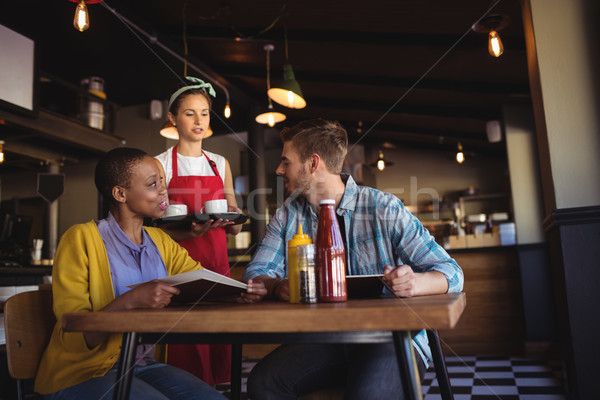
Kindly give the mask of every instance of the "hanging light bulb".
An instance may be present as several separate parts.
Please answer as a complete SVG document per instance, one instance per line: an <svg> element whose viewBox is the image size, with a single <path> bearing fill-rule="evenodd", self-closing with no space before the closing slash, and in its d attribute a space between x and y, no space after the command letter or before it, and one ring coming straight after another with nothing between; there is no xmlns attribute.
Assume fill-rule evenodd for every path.
<svg viewBox="0 0 600 400"><path fill-rule="evenodd" d="M89 20L88 11L84 0L80 0L76 8L73 24L75 28L82 32L83 31L89 29Z"/></svg>
<svg viewBox="0 0 600 400"><path fill-rule="evenodd" d="M502 42L497 32L509 25L511 19L507 15L495 14L491 14L479 20L473 24L472 29L473 31L481 33L488 33L489 38L488 43L488 49L491 56L498 57L503 53L504 49Z"/></svg>
<svg viewBox="0 0 600 400"><path fill-rule="evenodd" d="M504 49L502 42L497 32L495 31L491 31L489 35L489 51L492 56L498 57L503 53Z"/></svg>
<svg viewBox="0 0 600 400"><path fill-rule="evenodd" d="M391 166L395 163L388 161L387 162L384 158L383 153L380 149L378 155L378 160L375 162L370 164L371 167L376 167L379 171L383 171L386 167Z"/></svg>
<svg viewBox="0 0 600 400"><path fill-rule="evenodd" d="M465 158L464 156L462 144L459 141L458 146L458 151L456 155L456 159L459 164L461 164L464 162Z"/></svg>
<svg viewBox="0 0 600 400"><path fill-rule="evenodd" d="M0 163L1 165L4 161L4 158L3 145L6 143L2 140L0 140Z"/></svg>
<svg viewBox="0 0 600 400"><path fill-rule="evenodd" d="M231 104L227 103L225 108L224 111L224 115L226 119L230 118L231 114L231 110L230 105Z"/></svg>
<svg viewBox="0 0 600 400"><path fill-rule="evenodd" d="M89 28L89 14L87 9L87 5L99 3L104 0L68 0L78 4L76 8L75 14L73 22L74 27L81 32Z"/></svg>

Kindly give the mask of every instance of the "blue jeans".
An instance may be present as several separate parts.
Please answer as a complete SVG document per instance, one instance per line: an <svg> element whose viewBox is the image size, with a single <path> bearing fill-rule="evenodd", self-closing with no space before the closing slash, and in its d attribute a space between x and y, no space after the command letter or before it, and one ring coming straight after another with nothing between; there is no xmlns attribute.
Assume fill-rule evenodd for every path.
<svg viewBox="0 0 600 400"><path fill-rule="evenodd" d="M195 376L187 372L172 366L160 363L155 363L145 366L135 366L130 395L130 400L162 400L169 399L212 400L222 400L227 398ZM101 377L96 377L74 386L63 389L53 394L43 396L45 400L76 400L87 399L91 400L102 399L111 400L113 396L113 391L116 380L117 368L113 367L107 374Z"/></svg>
<svg viewBox="0 0 600 400"><path fill-rule="evenodd" d="M314 391L335 386L344 388L344 399L370 400L379 399L404 399L395 349L391 342L381 344L294 344L282 345L264 358L253 368L247 382L249 397L253 400L291 400ZM416 354L419 375L422 379L426 368L420 356Z"/></svg>

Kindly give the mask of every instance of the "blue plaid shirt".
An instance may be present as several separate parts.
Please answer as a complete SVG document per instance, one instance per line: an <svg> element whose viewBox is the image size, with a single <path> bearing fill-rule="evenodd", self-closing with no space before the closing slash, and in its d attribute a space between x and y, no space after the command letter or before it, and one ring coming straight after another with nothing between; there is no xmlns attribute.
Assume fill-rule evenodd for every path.
<svg viewBox="0 0 600 400"><path fill-rule="evenodd" d="M341 201L336 211L339 216L343 217L345 232L345 246L348 262L348 275L382 274L385 265L395 266L407 264L416 272L438 271L445 275L448 281L448 292L462 292L464 279L462 270L443 248L439 246L417 218L410 213L396 196L369 187L357 186L352 176L342 175L346 187ZM318 216L315 209L304 197L294 194L284 202L268 225L266 234L242 276L246 280L262 275L278 278L287 277L286 262L287 243L298 230L298 225L302 224L304 232L308 233L315 239L318 223ZM426 364L431 355L425 331L422 331L413 339Z"/></svg>

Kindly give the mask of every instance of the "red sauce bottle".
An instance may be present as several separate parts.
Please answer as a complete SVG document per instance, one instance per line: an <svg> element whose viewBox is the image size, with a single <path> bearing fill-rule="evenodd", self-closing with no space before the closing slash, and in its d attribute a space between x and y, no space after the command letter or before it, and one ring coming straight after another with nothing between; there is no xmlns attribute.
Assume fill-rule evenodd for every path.
<svg viewBox="0 0 600 400"><path fill-rule="evenodd" d="M317 236L315 245L318 292L318 298L320 302L340 302L347 301L347 293L345 275L345 253L344 246L340 230L335 211L335 200L331 199L320 200L319 221L317 231Z"/></svg>

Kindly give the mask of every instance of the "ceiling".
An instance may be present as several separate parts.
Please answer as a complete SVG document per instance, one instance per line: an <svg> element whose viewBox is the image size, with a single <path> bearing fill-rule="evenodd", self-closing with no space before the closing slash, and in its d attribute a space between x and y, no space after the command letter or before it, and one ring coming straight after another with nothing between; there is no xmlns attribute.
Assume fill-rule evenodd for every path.
<svg viewBox="0 0 600 400"><path fill-rule="evenodd" d="M293 110L274 105L289 118L277 126L287 126L308 118L321 117L340 121L350 133L351 141L382 148L398 146L423 147L451 152L461 141L468 155L506 157L505 143L488 143L485 122L501 118L502 104L530 104L527 64L519 0L370 0L306 0L302 1L260 0L199 1L179 0L106 0L102 3L88 5L91 29L80 33L71 26L76 4L66 0L27 2L20 0L3 0L0 5L0 23L35 40L39 47L41 74L47 77L40 86L41 107L74 117L77 111L72 97L52 88L54 83L61 82L76 88L81 79L92 76L103 77L108 100L116 107L147 103L154 99L165 100L179 85L184 72L184 53L187 45L188 74L198 76L197 67L229 90L233 117L226 121L221 115L226 102L223 90L218 85L211 125L216 134L248 130L257 108L267 105L265 44L273 44L275 48L271 55L271 85L280 84L285 60L285 35L287 31L289 59L307 102L306 109ZM499 32L506 50L500 58L492 58L487 51L487 35L471 31L472 24L486 14L506 14L512 22ZM128 25L117 17L121 16L140 29Z"/></svg>

